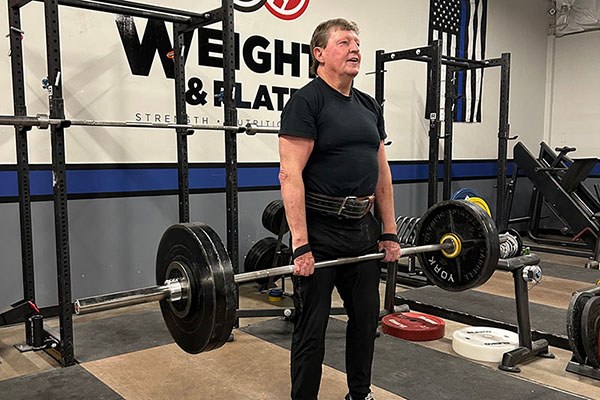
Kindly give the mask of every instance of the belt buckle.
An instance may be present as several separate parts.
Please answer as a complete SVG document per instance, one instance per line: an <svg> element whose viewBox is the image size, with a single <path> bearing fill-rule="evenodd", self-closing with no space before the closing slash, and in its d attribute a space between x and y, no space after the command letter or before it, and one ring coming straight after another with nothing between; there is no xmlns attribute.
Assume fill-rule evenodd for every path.
<svg viewBox="0 0 600 400"><path fill-rule="evenodd" d="M346 196L342 201L342 202L338 210L337 215L340 216L345 208L346 202L347 204L348 200L355 200L358 198L355 196Z"/></svg>
<svg viewBox="0 0 600 400"><path fill-rule="evenodd" d="M364 216L369 213L369 212L373 206L375 198L375 196L374 195L370 195L361 200L366 202L366 206L361 214Z"/></svg>

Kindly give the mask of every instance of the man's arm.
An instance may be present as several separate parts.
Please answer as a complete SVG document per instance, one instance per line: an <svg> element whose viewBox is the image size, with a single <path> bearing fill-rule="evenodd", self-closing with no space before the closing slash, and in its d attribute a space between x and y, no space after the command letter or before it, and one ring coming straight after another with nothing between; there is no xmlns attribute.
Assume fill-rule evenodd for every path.
<svg viewBox="0 0 600 400"><path fill-rule="evenodd" d="M302 173L311 154L314 146L314 140L305 138L289 136L279 136L280 167L279 178L286 217L290 229L292 240L292 251L308 243L305 204L305 191ZM311 252L302 255L294 260L295 267L294 274L306 276L311 274L314 270L314 259Z"/></svg>
<svg viewBox="0 0 600 400"><path fill-rule="evenodd" d="M387 234L396 235L396 225L395 218L394 199L391 173L384 147L383 141L381 140L377 156L378 156L379 175L375 195L376 206L380 216L383 227L383 235ZM386 250L386 255L383 261L387 262L397 260L400 256L400 247L396 241L384 239L380 241L379 248Z"/></svg>

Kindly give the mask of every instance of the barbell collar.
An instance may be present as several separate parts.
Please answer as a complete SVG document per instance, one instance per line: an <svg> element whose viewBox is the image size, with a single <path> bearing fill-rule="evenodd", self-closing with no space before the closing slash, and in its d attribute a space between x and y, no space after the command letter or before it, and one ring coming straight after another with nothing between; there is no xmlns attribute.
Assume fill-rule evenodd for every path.
<svg viewBox="0 0 600 400"><path fill-rule="evenodd" d="M50 124L50 120L48 115L44 114L37 114L36 118L40 121L39 122L38 128L41 129L46 129L48 128Z"/></svg>

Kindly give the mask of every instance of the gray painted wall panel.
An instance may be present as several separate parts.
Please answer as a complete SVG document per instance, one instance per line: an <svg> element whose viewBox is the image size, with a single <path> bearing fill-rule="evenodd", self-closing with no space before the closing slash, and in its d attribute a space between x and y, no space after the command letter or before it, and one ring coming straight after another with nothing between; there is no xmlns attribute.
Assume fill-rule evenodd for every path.
<svg viewBox="0 0 600 400"><path fill-rule="evenodd" d="M70 243L73 293L74 298L146 286L155 284L154 270L156 250L162 233L170 225L178 221L177 196L155 196L124 198L69 200ZM32 205L37 303L42 306L56 305L57 294L53 210L53 202L36 202ZM0 204L0 248L3 258L0 268L0 309L22 298L22 287L18 211L18 204ZM263 210L270 201L280 198L280 191L239 192L239 228L240 272L243 268L245 255L255 242L267 236L275 236L263 228L261 220ZM226 236L225 195L221 193L194 195L190 197L191 219L209 224L225 242ZM426 210L427 183L394 185L396 205L396 215L419 216ZM453 186L453 192L463 187L471 187L481 194L493 210L495 206L495 180L488 180L456 182ZM521 179L512 215L521 216L527 212L530 189L530 185L526 179Z"/></svg>
<svg viewBox="0 0 600 400"><path fill-rule="evenodd" d="M0 311L9 305L23 298L22 267L21 262L20 239L19 216L19 208L17 203L12 204L0 204L0 252L1 256L0 267Z"/></svg>

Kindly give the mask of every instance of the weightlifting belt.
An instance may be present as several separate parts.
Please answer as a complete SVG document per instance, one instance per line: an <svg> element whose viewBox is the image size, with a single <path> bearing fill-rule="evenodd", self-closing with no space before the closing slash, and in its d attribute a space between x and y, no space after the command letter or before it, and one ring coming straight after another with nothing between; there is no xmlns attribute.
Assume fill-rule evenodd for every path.
<svg viewBox="0 0 600 400"><path fill-rule="evenodd" d="M351 219L362 219L371 209L375 200L375 196L373 195L361 197L352 196L342 197L336 197L315 193L307 192L305 195L305 202L306 208L324 213L330 215L334 215L342 218Z"/></svg>

